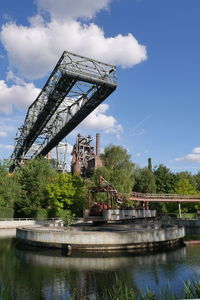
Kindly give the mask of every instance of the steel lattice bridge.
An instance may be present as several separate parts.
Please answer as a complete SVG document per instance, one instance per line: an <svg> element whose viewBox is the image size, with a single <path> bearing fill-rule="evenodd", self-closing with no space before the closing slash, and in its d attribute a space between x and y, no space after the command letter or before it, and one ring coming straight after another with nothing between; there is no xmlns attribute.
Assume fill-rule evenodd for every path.
<svg viewBox="0 0 200 300"><path fill-rule="evenodd" d="M15 141L15 147L11 159L10 171L12 171L26 159L46 155L66 136L78 125L103 101L117 88L116 67L105 63L65 51L62 55L56 66L50 76L45 85L36 99L29 108L24 122L23 126L19 128Z"/></svg>

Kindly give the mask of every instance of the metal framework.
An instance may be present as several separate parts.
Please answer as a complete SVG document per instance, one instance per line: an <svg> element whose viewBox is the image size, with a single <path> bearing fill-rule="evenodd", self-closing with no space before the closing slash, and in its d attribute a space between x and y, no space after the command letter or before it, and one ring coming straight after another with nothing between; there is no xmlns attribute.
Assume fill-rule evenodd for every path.
<svg viewBox="0 0 200 300"><path fill-rule="evenodd" d="M142 202L200 202L200 195L187 195L169 194L157 194L143 193L139 193L135 192L133 193L132 194L130 200Z"/></svg>
<svg viewBox="0 0 200 300"><path fill-rule="evenodd" d="M10 172L25 159L30 157L45 156L52 149L68 134L85 118L103 101L115 90L117 85L116 72L116 67L111 65L65 51L58 62L42 90L37 98L29 108L24 122L23 126L19 128L15 141L15 147L11 159Z"/></svg>

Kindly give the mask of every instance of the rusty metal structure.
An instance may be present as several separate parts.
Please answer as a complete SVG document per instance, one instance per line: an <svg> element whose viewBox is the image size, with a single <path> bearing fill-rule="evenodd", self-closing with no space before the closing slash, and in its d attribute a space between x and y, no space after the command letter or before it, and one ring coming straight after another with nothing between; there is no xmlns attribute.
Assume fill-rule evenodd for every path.
<svg viewBox="0 0 200 300"><path fill-rule="evenodd" d="M102 161L100 157L100 134L96 133L96 154L95 151L94 147L92 144L92 139L90 135L86 137L84 137L79 134L77 136L75 145L73 146L72 155L71 170L72 174L76 173L82 176L88 177L92 175L95 169L99 167L102 167Z"/></svg>
<svg viewBox="0 0 200 300"><path fill-rule="evenodd" d="M189 195L167 194L161 194L141 193L133 192L129 198L126 198L121 194L108 182L100 175L98 185L95 187L91 187L88 189L87 208L84 212L84 216L86 220L91 220L95 222L103 222L116 220L119 221L137 218L156 217L156 212L149 209L149 202L174 202L178 204L179 214L180 219L181 217L181 203L186 202L200 202L200 195ZM95 196L99 193L106 193L106 200L98 202ZM129 207L126 206L126 200L129 200L133 202L135 208Z"/></svg>
<svg viewBox="0 0 200 300"><path fill-rule="evenodd" d="M24 123L18 130L15 140L15 147L11 159L10 170L11 172L26 159L46 155L103 101L116 89L117 85L116 70L115 66L111 65L65 51L64 52L50 76L37 98L31 105L28 110Z"/></svg>
<svg viewBox="0 0 200 300"><path fill-rule="evenodd" d="M159 194L141 193L133 192L131 196L130 200L135 201L142 204L142 206L144 209L148 209L149 207L149 202L174 202L178 204L179 216L181 219L181 203L188 202L200 202L200 195L188 195L168 194Z"/></svg>
<svg viewBox="0 0 200 300"><path fill-rule="evenodd" d="M142 202L200 202L200 195L187 195L169 194L161 194L141 193L133 192L131 196L130 200Z"/></svg>
<svg viewBox="0 0 200 300"><path fill-rule="evenodd" d="M141 210L139 206L137 206L137 202L135 202L135 208L131 207L127 207L126 201L127 199L120 193L107 181L100 175L98 185L94 187L90 187L88 190L87 208L84 211L84 217L85 221L92 221L99 224L104 223L111 221L119 221L132 220L136 218L152 218L156 217L156 211L142 208ZM103 193L106 197L100 201L96 198L99 193L101 194Z"/></svg>
<svg viewBox="0 0 200 300"><path fill-rule="evenodd" d="M91 209L93 205L99 205L96 203L95 196L97 193L105 193L106 195L106 203L99 203L100 206L101 204L103 209L104 208L110 209L113 208L114 205L123 206L124 203L125 205L126 198L121 194L107 181L101 176L99 176L99 179L98 186L94 187L90 187L88 190L88 208Z"/></svg>

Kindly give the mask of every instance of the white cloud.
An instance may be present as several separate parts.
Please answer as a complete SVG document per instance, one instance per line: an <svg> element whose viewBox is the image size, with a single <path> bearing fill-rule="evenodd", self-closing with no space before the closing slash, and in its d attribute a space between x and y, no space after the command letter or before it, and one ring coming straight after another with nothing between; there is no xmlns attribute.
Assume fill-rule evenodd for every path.
<svg viewBox="0 0 200 300"><path fill-rule="evenodd" d="M49 13L51 17L51 18L61 20L72 19L76 19L81 17L86 18L91 18L95 16L97 12L101 10L102 9L108 8L108 4L112 1L110 0L72 0L74 1L68 0L36 0L36 2L39 8Z"/></svg>
<svg viewBox="0 0 200 300"><path fill-rule="evenodd" d="M0 131L0 137L4 137L7 136L7 133L3 131Z"/></svg>
<svg viewBox="0 0 200 300"><path fill-rule="evenodd" d="M197 147L192 149L192 153L186 155L186 156L174 159L176 160L174 161L180 161L189 162L200 163L200 147Z"/></svg>
<svg viewBox="0 0 200 300"><path fill-rule="evenodd" d="M35 87L33 83L27 83L23 85L13 85L9 87L4 80L0 80L0 112L7 114L9 114L12 112L13 106L17 107L19 109L23 109L28 107L35 99L38 95L40 91L40 90Z"/></svg>
<svg viewBox="0 0 200 300"><path fill-rule="evenodd" d="M101 104L83 121L81 123L79 128L95 130L102 130L106 133L113 133L117 135L119 135L123 130L123 129L122 125L117 122L117 121L113 116L104 114L108 111L110 105L106 104Z"/></svg>
<svg viewBox="0 0 200 300"><path fill-rule="evenodd" d="M57 1L43 0L37 2L44 8L51 2L52 7L48 8L52 13L52 18L49 22L45 21L40 15L35 16L29 19L30 25L28 26L19 25L10 22L5 24L2 28L0 38L2 43L8 54L10 68L16 68L21 76L30 79L36 79L44 76L51 71L64 50L69 51L113 64L124 68L133 66L147 59L146 47L140 44L134 36L130 33L126 35L119 34L113 37L106 37L104 31L94 23L84 24L76 20L70 20L66 19L61 22L58 18L53 15L57 14L55 10L62 8L57 7ZM108 0L97 1L91 0L83 0L87 4L86 9L87 13L83 13L84 5L79 0L71 2L74 10L79 8L82 12L78 12L77 15L91 16L101 8L106 7ZM68 5L69 1L63 0L59 2L61 7ZM89 7L89 2L95 2L94 6ZM66 10L63 9L62 13Z"/></svg>
<svg viewBox="0 0 200 300"><path fill-rule="evenodd" d="M200 147L195 147L194 149L193 147L192 153L196 154L200 154Z"/></svg>
<svg viewBox="0 0 200 300"><path fill-rule="evenodd" d="M15 147L12 145L10 145L0 144L0 148L7 149L7 150L11 150Z"/></svg>
<svg viewBox="0 0 200 300"><path fill-rule="evenodd" d="M20 118L12 116L13 117L0 117L0 125L1 131L5 133L9 136L11 136L15 133L17 128L22 124L23 120L22 116L21 118Z"/></svg>

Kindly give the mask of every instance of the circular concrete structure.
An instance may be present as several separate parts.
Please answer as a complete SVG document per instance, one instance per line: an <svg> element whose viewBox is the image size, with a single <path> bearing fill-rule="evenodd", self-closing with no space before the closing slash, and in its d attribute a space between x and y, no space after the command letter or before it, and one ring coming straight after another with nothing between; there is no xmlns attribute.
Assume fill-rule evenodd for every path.
<svg viewBox="0 0 200 300"><path fill-rule="evenodd" d="M103 226L94 226L90 224L74 226L68 228L64 228L58 229L46 227L36 227L18 228L17 230L16 237L23 242L29 244L38 246L62 248L89 251L102 251L142 249L150 249L162 247L171 247L181 242L185 234L184 227L180 227L173 225L164 225L160 226L156 225L152 226L134 226L134 224L124 225L119 224L115 225L108 224Z"/></svg>

